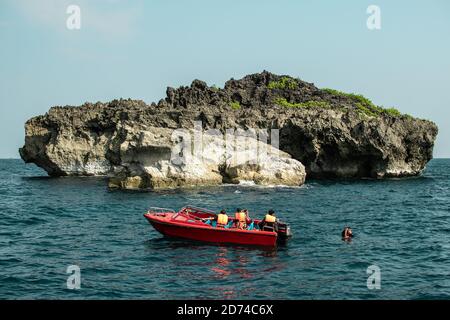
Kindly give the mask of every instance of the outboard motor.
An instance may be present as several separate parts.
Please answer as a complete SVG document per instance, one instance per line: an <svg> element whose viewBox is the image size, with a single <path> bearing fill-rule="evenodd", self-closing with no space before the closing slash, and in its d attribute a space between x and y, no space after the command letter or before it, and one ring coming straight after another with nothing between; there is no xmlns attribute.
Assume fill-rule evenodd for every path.
<svg viewBox="0 0 450 320"><path fill-rule="evenodd" d="M285 242L291 238L292 237L292 233L289 225L285 223L281 222L278 222L278 235L277 240L281 242Z"/></svg>

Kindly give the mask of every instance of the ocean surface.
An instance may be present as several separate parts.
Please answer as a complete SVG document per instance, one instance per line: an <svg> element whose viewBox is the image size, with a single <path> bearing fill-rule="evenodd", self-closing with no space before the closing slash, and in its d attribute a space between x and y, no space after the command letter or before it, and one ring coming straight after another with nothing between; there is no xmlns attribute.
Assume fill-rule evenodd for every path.
<svg viewBox="0 0 450 320"><path fill-rule="evenodd" d="M108 191L104 178L48 178L42 170L33 165L26 165L20 160L0 160L0 299L281 299L450 299L450 159L436 159L431 161L422 177L396 180L309 181L300 188L233 186L152 192ZM208 245L164 238L149 225L142 215L149 206L156 206L177 209L188 204L214 209L226 208L231 212L237 207L249 208L251 217L260 217L266 209L273 208L291 225L294 235L290 243L273 250L234 246ZM67 268L71 265L79 265L81 280L79 291L67 289ZM368 289L368 267L374 265L380 269L380 289ZM345 225L350 225L356 235L351 242L341 241L340 233Z"/></svg>

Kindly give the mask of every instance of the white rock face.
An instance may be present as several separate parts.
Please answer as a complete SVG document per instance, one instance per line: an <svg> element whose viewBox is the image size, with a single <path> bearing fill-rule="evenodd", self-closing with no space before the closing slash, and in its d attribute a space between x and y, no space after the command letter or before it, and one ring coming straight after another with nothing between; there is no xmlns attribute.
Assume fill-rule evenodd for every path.
<svg viewBox="0 0 450 320"><path fill-rule="evenodd" d="M113 188L135 189L152 188L162 188L186 186L195 186L218 185L224 182L233 183L239 183L243 181L252 181L256 184L265 185L300 185L304 183L306 174L304 166L298 161L293 159L287 154L265 143L253 138L236 139L231 135L223 136L216 131L217 135L202 134L201 131L189 130L175 131L152 127L143 128L127 127L128 136L125 141L120 147L122 164L115 167L110 177L109 186Z"/></svg>
<svg viewBox="0 0 450 320"><path fill-rule="evenodd" d="M239 165L226 167L226 172L232 183L244 183L250 181L252 181L260 185L281 185L298 186L304 184L306 175L304 166L299 161L289 158L274 158L270 157L266 162L259 164L255 164L247 163Z"/></svg>
<svg viewBox="0 0 450 320"><path fill-rule="evenodd" d="M106 135L96 136L89 132L85 132L83 135L73 132L72 128L67 128L63 131L59 132L55 139L51 139L52 132L45 128L38 126L28 125L26 129L27 156L37 159L34 161L42 167L51 175L66 175L79 176L106 175L111 169L111 164L105 157L109 140Z"/></svg>

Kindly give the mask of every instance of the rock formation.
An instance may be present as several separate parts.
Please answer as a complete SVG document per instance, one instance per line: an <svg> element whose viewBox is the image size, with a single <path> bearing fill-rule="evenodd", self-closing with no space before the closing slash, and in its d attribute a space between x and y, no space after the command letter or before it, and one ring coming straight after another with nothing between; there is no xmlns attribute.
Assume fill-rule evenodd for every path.
<svg viewBox="0 0 450 320"><path fill-rule="evenodd" d="M44 115L31 118L25 125L25 144L20 153L23 161L36 163L52 176L73 175L110 175L110 187L131 188L159 188L192 185L213 185L225 182L234 183L250 180L260 184L276 184L299 185L305 181L305 170L308 178L351 178L370 177L374 178L411 176L420 174L431 157L437 130L435 123L400 114L397 110L380 108L364 97L328 89L319 89L312 84L286 76L280 76L265 72L249 75L239 80L230 79L223 89L209 86L201 81L195 79L189 87L167 88L167 98L149 105L139 100L117 100L107 103L86 103L79 107L53 107ZM259 150L266 147L267 154L261 162L252 158L236 162L229 159L241 159L239 147L224 153L227 130L267 130L269 138L265 141L253 136L249 141ZM202 137L200 145L202 151L200 155L190 148L197 132L215 129L221 138ZM279 145L273 142L269 132L279 128ZM177 152L183 154L184 160L179 163L172 161ZM187 136L178 136L173 132L184 131Z"/></svg>

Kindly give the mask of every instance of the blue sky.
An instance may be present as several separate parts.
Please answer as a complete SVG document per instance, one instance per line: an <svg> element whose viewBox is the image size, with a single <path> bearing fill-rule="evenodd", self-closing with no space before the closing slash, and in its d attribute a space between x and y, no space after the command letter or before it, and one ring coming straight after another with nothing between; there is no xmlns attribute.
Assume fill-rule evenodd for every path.
<svg viewBox="0 0 450 320"><path fill-rule="evenodd" d="M46 1L12 0L0 0L0 158L19 158L17 149L24 143L24 122L30 117L44 113L53 105L79 105L87 101L109 101L115 98L128 98L141 99L149 103L164 98L166 86L189 85L195 77L220 86L231 77L239 78L247 74L268 70L275 73L292 75L322 87L329 87L350 92L362 93L379 105L394 106L404 113L435 121L440 130L434 153L434 157L450 157L450 64L450 2L445 0L425 1L373 1L355 0L342 1L284 0L279 1L251 0L242 1L194 0L190 1L50 0ZM81 30L66 29L66 9L72 3L81 8ZM381 30L370 30L366 27L367 7L373 3L381 8Z"/></svg>

